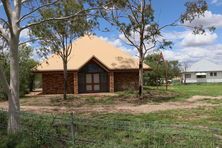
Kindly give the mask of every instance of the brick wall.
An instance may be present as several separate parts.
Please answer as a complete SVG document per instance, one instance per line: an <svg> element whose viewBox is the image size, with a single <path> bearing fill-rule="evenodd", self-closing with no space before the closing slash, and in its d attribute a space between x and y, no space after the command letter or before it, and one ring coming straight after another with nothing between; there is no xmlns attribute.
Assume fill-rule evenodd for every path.
<svg viewBox="0 0 222 148"><path fill-rule="evenodd" d="M63 94L64 84L63 72L46 72L48 73L43 73L42 76L42 80L43 94ZM68 82L67 87L68 85L67 91L68 93L73 94L74 90L73 83L74 83L73 76L73 72L69 72L68 75Z"/></svg>
<svg viewBox="0 0 222 148"><path fill-rule="evenodd" d="M79 90L78 92L78 74L79 73L75 72L73 74L73 80L74 84L73 82L74 86L74 94L78 94Z"/></svg>
<svg viewBox="0 0 222 148"><path fill-rule="evenodd" d="M115 84L114 82L115 90L115 91L130 90L134 90L138 89L138 80L139 76L138 72L115 72L114 74L114 78Z"/></svg>
<svg viewBox="0 0 222 148"><path fill-rule="evenodd" d="M114 92L114 74L115 73L111 72L109 74L109 82L108 80L109 84L109 92L112 92L110 93Z"/></svg>
<svg viewBox="0 0 222 148"><path fill-rule="evenodd" d="M64 87L63 80L63 72L44 72L46 73L42 73L42 80L43 94L63 94L63 85ZM114 91L130 90L134 89L132 90L138 89L138 72L114 72ZM74 75L76 75L72 72L69 72L68 75L68 88L67 90L69 94L73 94L75 89L74 88ZM112 87L110 90L112 91ZM76 92L77 93L78 93L77 89ZM113 79L112 77L111 79ZM112 84L111 86L113 86ZM77 85L77 82L76 83Z"/></svg>

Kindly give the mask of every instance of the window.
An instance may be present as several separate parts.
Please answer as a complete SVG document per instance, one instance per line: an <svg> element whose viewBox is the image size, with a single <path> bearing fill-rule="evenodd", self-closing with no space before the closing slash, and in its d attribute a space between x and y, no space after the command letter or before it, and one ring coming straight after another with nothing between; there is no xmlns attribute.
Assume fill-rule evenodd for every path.
<svg viewBox="0 0 222 148"><path fill-rule="evenodd" d="M86 74L86 83L92 83L92 78L91 74Z"/></svg>
<svg viewBox="0 0 222 148"><path fill-rule="evenodd" d="M215 76L216 77L217 76L217 72L210 72L210 76L212 77Z"/></svg>
<svg viewBox="0 0 222 148"><path fill-rule="evenodd" d="M214 72L214 76L217 76L217 72Z"/></svg>
<svg viewBox="0 0 222 148"><path fill-rule="evenodd" d="M196 78L206 78L206 75L197 75Z"/></svg>
<svg viewBox="0 0 222 148"><path fill-rule="evenodd" d="M94 83L100 83L100 78L99 74L93 74Z"/></svg>
<svg viewBox="0 0 222 148"><path fill-rule="evenodd" d="M191 78L191 74L185 74L185 78Z"/></svg>
<svg viewBox="0 0 222 148"><path fill-rule="evenodd" d="M101 68L98 64L94 63L90 63L86 65L80 70L80 72L84 72L87 73L85 72L89 73L104 72L105 72L105 70Z"/></svg>

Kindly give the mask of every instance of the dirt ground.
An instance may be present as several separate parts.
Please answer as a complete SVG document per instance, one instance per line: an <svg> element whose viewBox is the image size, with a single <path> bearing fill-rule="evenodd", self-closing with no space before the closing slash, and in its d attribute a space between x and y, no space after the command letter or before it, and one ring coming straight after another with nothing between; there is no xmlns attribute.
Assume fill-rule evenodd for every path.
<svg viewBox="0 0 222 148"><path fill-rule="evenodd" d="M56 106L50 106L44 105L48 103L49 99L45 99L44 96L42 98L36 97L31 98L34 99L39 99L34 101L36 102L32 104L25 102L22 103L21 108L22 111L28 111L38 113L64 113L73 112L78 114L82 114L103 113L128 113L135 114L148 113L162 111L180 109L186 109L202 107L209 107L216 106L219 104L215 103L211 103L210 101L215 100L222 100L222 96L215 97L207 96L194 96L183 101L172 102L152 103L148 103L140 105L136 104L126 103L114 104L102 105L104 104L98 105L88 105L68 107L64 105ZM7 102L0 102L0 108L8 109L7 108ZM208 100L209 102L205 101ZM34 104L37 103L37 105Z"/></svg>

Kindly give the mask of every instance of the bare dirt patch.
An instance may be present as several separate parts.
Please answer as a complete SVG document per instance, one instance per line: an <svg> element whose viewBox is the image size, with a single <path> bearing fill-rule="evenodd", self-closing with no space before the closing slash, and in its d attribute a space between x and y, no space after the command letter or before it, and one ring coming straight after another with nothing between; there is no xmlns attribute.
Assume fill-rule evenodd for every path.
<svg viewBox="0 0 222 148"><path fill-rule="evenodd" d="M81 114L102 113L130 113L134 114L147 113L162 111L170 110L183 109L188 109L202 107L208 107L217 106L217 104L212 104L208 102L204 102L202 101L206 98L212 100L222 100L222 96L215 97L205 96L194 96L184 101L172 102L164 102L156 104L150 103L145 104L141 105L128 103L113 104L105 105L96 105L86 104L82 106L73 106L73 107L60 104L60 106L47 106L44 104L48 104L50 100L43 96L41 97L33 98L31 100L27 101L22 100L21 110L25 111L29 111L37 113L65 113L72 112ZM7 102L1 102L0 104L0 108L8 109L7 108ZM35 105L35 103L37 104L39 105ZM51 96L54 97L56 96ZM37 98L37 103L36 101ZM40 105L43 104L42 106Z"/></svg>

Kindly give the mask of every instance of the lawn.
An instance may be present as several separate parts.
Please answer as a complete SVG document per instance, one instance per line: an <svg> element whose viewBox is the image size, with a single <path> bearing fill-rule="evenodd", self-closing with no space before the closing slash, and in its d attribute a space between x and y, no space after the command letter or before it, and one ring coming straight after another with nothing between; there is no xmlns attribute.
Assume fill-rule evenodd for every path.
<svg viewBox="0 0 222 148"><path fill-rule="evenodd" d="M186 99L192 96L198 95L203 96L222 96L222 83L216 83L212 84L208 83L205 83L201 84L189 84L185 85L177 84L173 84L168 87L168 92L171 92L176 94L175 100L181 100ZM151 91L154 90L165 91L165 86L162 86L158 88L156 87L152 87L148 86L148 87L145 86L146 89Z"/></svg>
<svg viewBox="0 0 222 148"><path fill-rule="evenodd" d="M45 96L34 98L26 97L20 100L22 105L47 106L47 105L54 106L59 108L65 106L69 108L75 108L79 110L84 107L92 108L96 106L102 107L109 106L109 108L115 109L116 105L123 104L130 104L134 107L138 107L146 105L162 105L160 104L183 102L195 95L207 96L197 101L196 103L206 103L210 106L205 106L186 109L168 109L164 111L158 111L146 113L134 114L127 112L124 113L120 110L114 113L102 112L92 112L89 114L74 114L75 122L76 141L80 147L84 145L84 147L148 147L159 147L164 145L164 147L204 147L212 147L221 146L222 132L222 97L212 98L212 96L222 96L222 84L191 84L189 85L173 85L169 86L169 90L165 91L163 86L157 89L154 87L146 87L145 92L145 101L140 101L138 100L135 93L130 91L117 93L117 95L111 96L74 96L70 95L66 101L62 100L61 96ZM26 139L28 135L35 138L32 143L36 143L37 147L43 144L46 148L50 144L54 145L54 140L58 141L57 145L62 144L70 145L70 121L63 120L64 117L70 119L70 114L57 115L59 120L55 120L53 115L48 115L45 123L42 117L36 116L31 114L31 116L23 117L24 127L28 127L27 133L22 135L22 141L29 141L34 139ZM0 146L9 143L13 140L4 136L1 139L5 138L7 140L0 141ZM191 105L196 102L187 102ZM43 141L42 138L51 138ZM22 144L27 144L27 142L23 142ZM64 141L65 137L69 138ZM48 136L49 132L51 136Z"/></svg>
<svg viewBox="0 0 222 148"><path fill-rule="evenodd" d="M120 113L110 114L94 114L93 118L106 119L116 120L123 121L131 121L150 122L154 122L166 124L180 124L192 126L201 126L211 128L215 128L222 129L222 105L220 105L216 107L203 107L192 109L184 109L172 110L156 112L152 113L135 115L129 114L123 113L125 114Z"/></svg>
<svg viewBox="0 0 222 148"><path fill-rule="evenodd" d="M74 118L68 114L61 116L43 115L39 115L27 113L21 113L23 132L15 137L9 137L5 136L5 130L0 128L0 134L2 131L2 139L0 139L0 146L4 147L10 145L21 147L29 147L31 143L33 147L70 147L74 144L77 147L102 147L100 148L123 147L129 148L138 147L170 147L218 147L222 146L222 143L220 137L222 131L213 131L205 126L197 125L199 126L184 124L180 124L174 120L166 120L167 115L161 116L156 114L150 115L138 115L138 116L126 114L107 114L101 115L101 114L85 118L75 116ZM0 111L0 118L4 115ZM74 134L72 137L72 134L74 130ZM1 121L5 121L3 118ZM163 118L163 121L160 119Z"/></svg>
<svg viewBox="0 0 222 148"><path fill-rule="evenodd" d="M170 88L171 91L174 91L180 93L181 96L192 96L196 95L213 96L217 96L222 95L222 83L219 83L215 84L196 84L180 85L175 85L171 87Z"/></svg>

